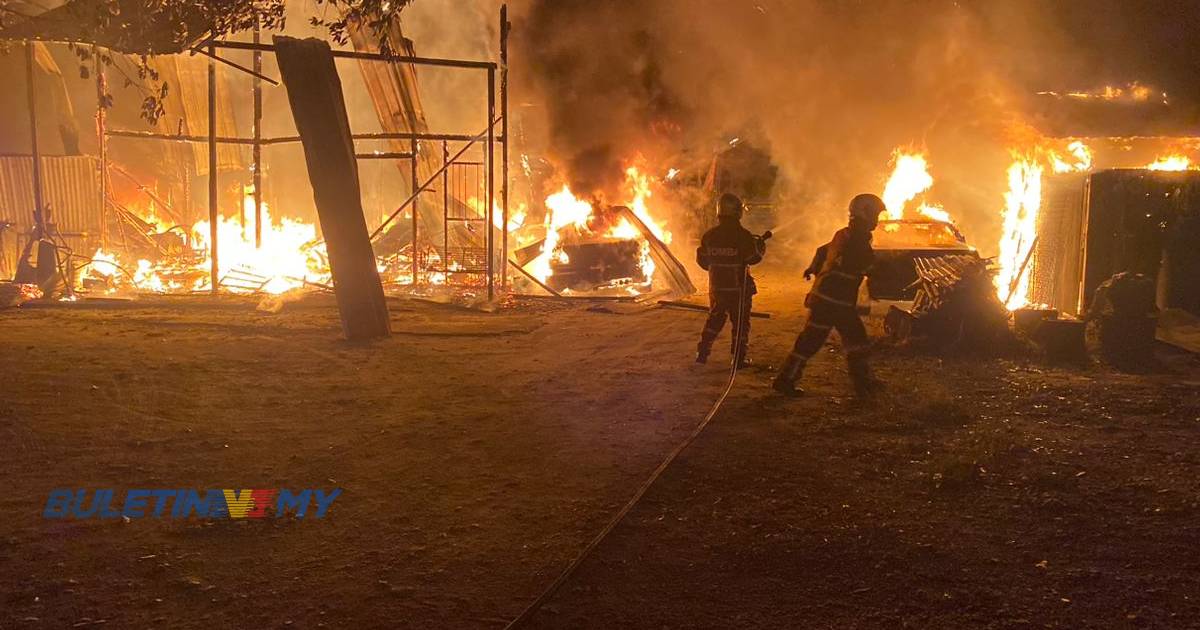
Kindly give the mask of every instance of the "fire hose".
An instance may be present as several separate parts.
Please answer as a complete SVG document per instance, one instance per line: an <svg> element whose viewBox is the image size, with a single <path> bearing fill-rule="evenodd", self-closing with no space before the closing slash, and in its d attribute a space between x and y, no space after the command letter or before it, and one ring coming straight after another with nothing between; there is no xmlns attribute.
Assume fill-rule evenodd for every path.
<svg viewBox="0 0 1200 630"><path fill-rule="evenodd" d="M741 358L736 350L732 357L728 378L723 390L702 420L696 426L664 459L640 485L633 495L575 557L548 587L515 618L505 626L505 630L513 630L524 627L574 573L586 558L595 550L638 503L649 489L684 450L693 443L715 417L735 384ZM733 323L734 348L740 348L743 334L740 318L750 318L750 313L746 305L746 293L749 282L749 265L743 267L738 304L740 319ZM756 239L763 243L772 237L772 231L767 231Z"/></svg>

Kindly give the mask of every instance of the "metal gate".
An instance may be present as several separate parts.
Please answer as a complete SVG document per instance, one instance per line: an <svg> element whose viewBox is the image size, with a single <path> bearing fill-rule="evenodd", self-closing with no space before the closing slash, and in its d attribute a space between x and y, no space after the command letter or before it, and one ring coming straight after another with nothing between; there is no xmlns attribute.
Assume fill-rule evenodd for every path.
<svg viewBox="0 0 1200 630"><path fill-rule="evenodd" d="M441 269L447 284L486 284L489 267L488 248L477 244L485 242L488 228L486 215L487 184L486 161L481 159L474 161L460 159L450 164L449 142L442 142L443 162L446 166L442 176L443 241L441 251Z"/></svg>

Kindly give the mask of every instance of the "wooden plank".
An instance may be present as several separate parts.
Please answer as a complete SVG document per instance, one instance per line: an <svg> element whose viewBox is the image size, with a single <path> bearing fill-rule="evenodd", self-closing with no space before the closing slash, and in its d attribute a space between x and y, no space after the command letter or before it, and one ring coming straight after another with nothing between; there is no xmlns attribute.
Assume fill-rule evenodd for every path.
<svg viewBox="0 0 1200 630"><path fill-rule="evenodd" d="M362 208L357 163L341 86L330 47L326 42L313 38L303 40L275 35L274 40L279 68L303 147L316 207L328 252L333 285L346 338L357 341L390 335L390 324L384 295Z"/></svg>
<svg viewBox="0 0 1200 630"><path fill-rule="evenodd" d="M522 267L522 265L517 262L510 259L508 262L512 266L526 278L555 297L563 297L562 294L544 283Z"/></svg>
<svg viewBox="0 0 1200 630"><path fill-rule="evenodd" d="M695 311L709 312L710 308L701 304L677 300L659 300L657 303L662 306L670 308L677 308ZM751 311L751 318L769 319L771 317L769 313Z"/></svg>

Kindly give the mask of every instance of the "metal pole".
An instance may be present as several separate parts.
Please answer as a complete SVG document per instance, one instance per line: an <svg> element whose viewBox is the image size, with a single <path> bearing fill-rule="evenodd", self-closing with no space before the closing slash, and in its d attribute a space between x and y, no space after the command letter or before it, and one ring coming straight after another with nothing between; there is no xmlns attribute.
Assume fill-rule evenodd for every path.
<svg viewBox="0 0 1200 630"><path fill-rule="evenodd" d="M390 214L384 220L370 235L372 242L394 220L431 184L436 180L450 164L442 166L435 172L408 198ZM488 130L468 139L464 145L450 160L451 165L477 142L485 138L492 127L500 121L494 119L489 126Z"/></svg>
<svg viewBox="0 0 1200 630"><path fill-rule="evenodd" d="M101 224L101 243L104 248L108 249L107 180L107 145L105 97L106 83L103 65L98 46L93 45L92 50L96 80L96 93L97 101L96 118L99 164L99 193Z"/></svg>
<svg viewBox="0 0 1200 630"><path fill-rule="evenodd" d="M210 255L211 261L210 274L211 292L215 295L218 291L219 275L218 252L218 168L216 136L217 132L216 99L216 62L210 57L208 64L208 155L209 177L208 196L210 231ZM215 48L210 44L209 51L213 52Z"/></svg>
<svg viewBox="0 0 1200 630"><path fill-rule="evenodd" d="M502 122L501 134L503 141L501 159L501 202L503 231L501 248L504 258L508 260L509 204L509 144L508 71L508 40L510 24L507 19L507 5L502 3L500 11L500 102ZM507 281L508 275L506 267L502 267L501 282L502 290L507 289Z"/></svg>
<svg viewBox="0 0 1200 630"><path fill-rule="evenodd" d="M486 176L487 188L486 194L487 244L488 300L493 300L495 296L495 275L494 212L493 206L494 202L494 160L495 138L494 124L489 124L487 142ZM494 67L488 67L488 121L494 121L496 116L496 71Z"/></svg>
<svg viewBox="0 0 1200 630"><path fill-rule="evenodd" d="M418 207L419 197L414 197L411 206L412 218L411 224L412 234L411 265L412 271L412 286L418 286L418 224L419 218ZM416 196L419 187L418 174L418 144L415 138L410 141L410 150L412 157L410 161L411 167L411 188Z"/></svg>
<svg viewBox="0 0 1200 630"><path fill-rule="evenodd" d="M256 49L253 54L253 69L256 74L253 84L253 138L254 142L252 151L253 165L253 188L255 212L254 219L254 235L256 248L261 248L262 242L262 160L261 156L262 120L262 81L259 77L262 72L262 52ZM253 40L256 44L260 43L260 27L257 17L253 33Z"/></svg>
<svg viewBox="0 0 1200 630"><path fill-rule="evenodd" d="M26 42L26 67L28 116L31 136L32 175L33 181L34 216L37 233L37 240L43 238L47 235L42 196L42 177L38 139L37 108L36 90L34 72L34 41Z"/></svg>
<svg viewBox="0 0 1200 630"><path fill-rule="evenodd" d="M442 171L443 213L443 241L442 260L443 274L448 277L444 279L448 284L449 266L449 211L450 207L449 202L450 197L449 188L449 173L448 169L450 156L448 146L448 141L443 141L443 167Z"/></svg>

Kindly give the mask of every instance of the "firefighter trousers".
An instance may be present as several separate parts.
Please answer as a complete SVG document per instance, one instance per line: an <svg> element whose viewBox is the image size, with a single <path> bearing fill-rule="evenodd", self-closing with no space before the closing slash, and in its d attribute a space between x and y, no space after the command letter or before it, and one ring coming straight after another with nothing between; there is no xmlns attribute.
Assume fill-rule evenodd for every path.
<svg viewBox="0 0 1200 630"><path fill-rule="evenodd" d="M798 336L778 378L786 382L794 382L800 375L809 358L816 354L825 343L831 331L836 329L841 339L846 354L851 377L857 385L872 380L867 359L870 346L864 324L853 307L819 301L812 305L806 326Z"/></svg>
<svg viewBox="0 0 1200 630"><path fill-rule="evenodd" d="M743 300L741 287L730 289L720 289L710 292L710 310L698 346L698 353L707 356L711 349L715 340L722 330L728 318L732 325L731 344L731 353L739 360L745 358L748 346L753 293L747 292Z"/></svg>

